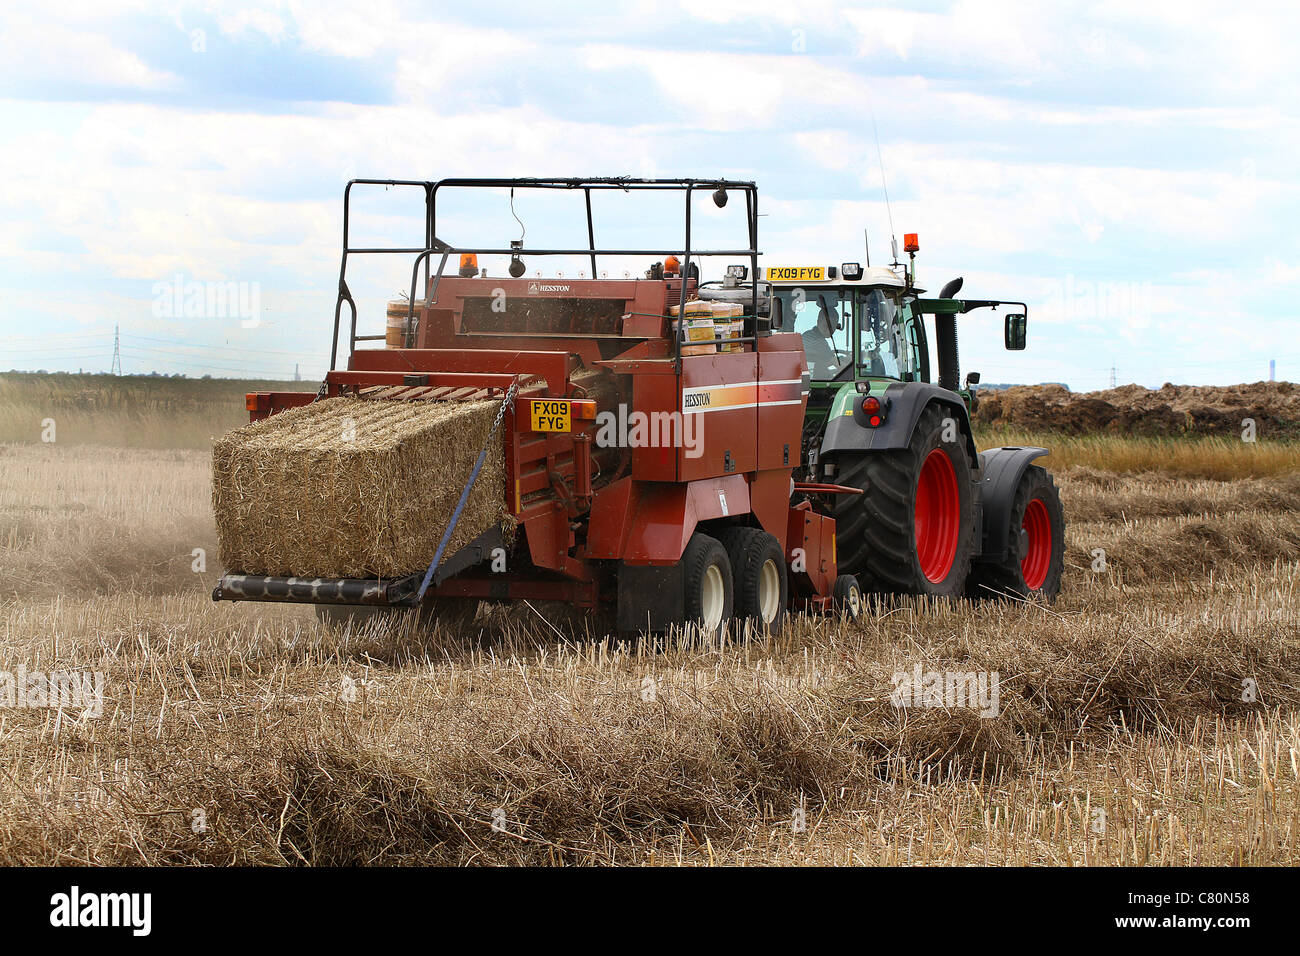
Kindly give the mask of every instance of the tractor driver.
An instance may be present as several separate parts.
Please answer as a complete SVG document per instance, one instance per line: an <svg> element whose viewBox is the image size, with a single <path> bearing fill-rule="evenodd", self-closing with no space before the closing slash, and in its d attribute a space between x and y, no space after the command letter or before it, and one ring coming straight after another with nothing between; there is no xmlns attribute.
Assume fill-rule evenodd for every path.
<svg viewBox="0 0 1300 956"><path fill-rule="evenodd" d="M820 380L833 379L841 370L843 359L834 346L834 335L842 326L838 310L829 306L825 293L817 297L817 318L815 323L802 332L803 346L812 378ZM800 311L811 311L811 303L805 303Z"/></svg>

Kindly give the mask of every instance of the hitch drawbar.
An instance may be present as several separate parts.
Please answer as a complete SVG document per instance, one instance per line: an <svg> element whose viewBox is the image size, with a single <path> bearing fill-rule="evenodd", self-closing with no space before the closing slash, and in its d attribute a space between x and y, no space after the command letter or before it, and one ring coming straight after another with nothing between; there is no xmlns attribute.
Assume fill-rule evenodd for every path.
<svg viewBox="0 0 1300 956"><path fill-rule="evenodd" d="M212 595L214 601L257 601L322 604L367 605L393 607L413 607L420 603L422 580L429 572L418 571L401 577L388 579L370 578L281 577L241 574L227 574L221 577ZM505 546L501 528L490 529L440 563L428 582L435 587L452 577L488 559L493 550Z"/></svg>
<svg viewBox="0 0 1300 956"><path fill-rule="evenodd" d="M213 593L213 600L239 600L302 603L391 606L413 606L419 583L419 574L388 580L368 578L307 578L228 574L222 577Z"/></svg>

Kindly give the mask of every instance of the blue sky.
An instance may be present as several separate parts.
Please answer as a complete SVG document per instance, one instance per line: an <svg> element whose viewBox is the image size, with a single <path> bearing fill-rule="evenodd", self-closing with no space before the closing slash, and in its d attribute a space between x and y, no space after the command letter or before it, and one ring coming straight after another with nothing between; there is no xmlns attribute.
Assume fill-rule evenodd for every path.
<svg viewBox="0 0 1300 956"><path fill-rule="evenodd" d="M121 327L123 370L223 375L321 376L327 362L341 235L341 193L347 178L569 175L723 176L758 180L763 211L760 241L768 263L830 263L860 259L865 227L880 265L893 231L920 233L919 279L932 289L961 274L968 297L1025 299L1030 305L1030 349L1003 352L998 317L976 312L961 325L963 366L991 381L1064 381L1077 390L1105 387L1113 364L1118 382L1221 384L1265 378L1272 357L1280 378L1300 380L1300 183L1297 179L1300 11L1295 6L1185 2L836 4L743 2L556 5L491 2L448 5L324 3L6 3L0 22L0 368L107 369L115 323ZM596 206L602 242L675 246L681 213L610 196ZM418 245L423 209L417 197L377 192L358 199L355 240ZM505 196L488 195L476 206L448 202L441 234L450 242L502 245L519 234ZM410 280L406 261L350 269L364 332L382 332L384 303ZM580 203L527 196L515 202L532 244L579 241ZM259 310L255 322L232 308L171 317L158 305L175 285L234 283ZM739 210L700 207L700 234L722 244L739 235ZM575 276L581 262L534 266ZM883 203L881 157L892 206Z"/></svg>

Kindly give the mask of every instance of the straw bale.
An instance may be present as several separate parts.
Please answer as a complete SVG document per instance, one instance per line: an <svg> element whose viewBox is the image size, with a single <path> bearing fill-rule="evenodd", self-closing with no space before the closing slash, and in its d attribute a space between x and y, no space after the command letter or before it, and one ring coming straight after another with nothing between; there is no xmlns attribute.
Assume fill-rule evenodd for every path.
<svg viewBox="0 0 1300 956"><path fill-rule="evenodd" d="M213 503L223 564L230 572L305 577L395 577L428 567L478 455L487 440L500 401L428 402L366 400L339 396L289 410L231 432L215 445L213 460ZM504 459L500 432L496 434L443 558L504 519Z"/></svg>

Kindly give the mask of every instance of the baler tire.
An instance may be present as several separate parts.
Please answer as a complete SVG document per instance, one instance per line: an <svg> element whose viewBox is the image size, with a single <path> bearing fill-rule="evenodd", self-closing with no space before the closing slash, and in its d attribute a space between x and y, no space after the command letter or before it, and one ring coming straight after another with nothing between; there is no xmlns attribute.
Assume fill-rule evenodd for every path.
<svg viewBox="0 0 1300 956"><path fill-rule="evenodd" d="M865 613L866 602L856 577L850 574L840 574L835 581L832 594L833 604L835 611L846 616L849 620L854 621L862 617Z"/></svg>
<svg viewBox="0 0 1300 956"><path fill-rule="evenodd" d="M718 539L726 550L731 564L733 581L733 614L739 621L751 621L757 629L777 633L783 627L788 600L788 581L785 558L780 544L774 536L760 528L746 527L729 527L718 531ZM777 594L771 594L774 586Z"/></svg>
<svg viewBox="0 0 1300 956"><path fill-rule="evenodd" d="M939 404L929 404L918 420L907 448L837 454L836 483L863 489L863 495L838 495L832 507L835 519L839 571L856 575L863 592L961 597L964 593L975 543L972 465L960 429L956 441L943 442L946 413ZM918 552L917 507L921 476L929 466L937 469L950 500L935 505L949 513L942 515L944 525L956 521L956 540L944 546L945 554L937 555L935 574L946 563L947 571L937 581L925 572Z"/></svg>
<svg viewBox="0 0 1300 956"><path fill-rule="evenodd" d="M687 544L681 559L684 594L684 623L698 628L701 633L711 635L719 632L727 623L733 612L734 588L730 559L724 546L715 538L697 531ZM716 617L716 621L710 624L707 620ZM713 591L721 588L720 595Z"/></svg>
<svg viewBox="0 0 1300 956"><path fill-rule="evenodd" d="M973 562L968 592L972 598L1002 598L1023 599L1041 597L1051 602L1059 595L1063 570L1065 517L1058 490L1050 473L1042 466L1029 466L1017 486L1010 513L1009 553L999 562ZM1025 531L1026 554L1021 554L1021 528ZM1050 538L1044 538L1044 532L1050 532Z"/></svg>

